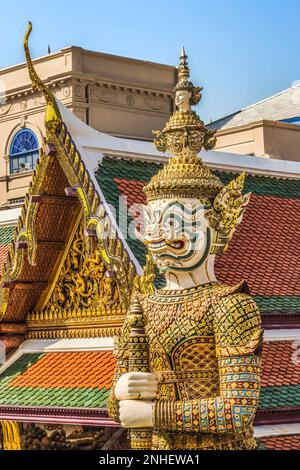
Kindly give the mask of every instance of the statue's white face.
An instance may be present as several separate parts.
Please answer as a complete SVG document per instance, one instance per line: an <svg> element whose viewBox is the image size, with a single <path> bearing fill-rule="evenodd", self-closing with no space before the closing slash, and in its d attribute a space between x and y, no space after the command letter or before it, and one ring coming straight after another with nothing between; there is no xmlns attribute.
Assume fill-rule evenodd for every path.
<svg viewBox="0 0 300 470"><path fill-rule="evenodd" d="M175 93L175 104L179 110L179 111L183 111L186 112L191 110L190 100L191 98L191 93L187 90L180 90Z"/></svg>
<svg viewBox="0 0 300 470"><path fill-rule="evenodd" d="M208 257L212 242L213 232L205 215L210 208L201 204L198 199L193 199L181 198L179 199L172 199L158 200L151 202L146 206L144 206L145 232L144 241L153 257L155 262L162 273L174 271L191 271L196 269L204 263Z"/></svg>

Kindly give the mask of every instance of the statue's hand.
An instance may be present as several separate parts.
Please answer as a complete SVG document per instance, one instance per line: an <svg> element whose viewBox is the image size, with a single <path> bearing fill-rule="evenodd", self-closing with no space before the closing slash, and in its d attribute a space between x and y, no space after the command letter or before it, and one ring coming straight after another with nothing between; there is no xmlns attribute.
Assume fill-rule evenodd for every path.
<svg viewBox="0 0 300 470"><path fill-rule="evenodd" d="M122 375L118 381L115 388L115 397L119 400L133 400L137 399L148 400L153 400L156 398L157 386L157 380L155 374L150 373L136 372L131 372Z"/></svg>
<svg viewBox="0 0 300 470"><path fill-rule="evenodd" d="M119 404L120 415L120 420L122 427L127 428L153 428L153 410L154 404L152 401L130 400L122 400Z"/></svg>

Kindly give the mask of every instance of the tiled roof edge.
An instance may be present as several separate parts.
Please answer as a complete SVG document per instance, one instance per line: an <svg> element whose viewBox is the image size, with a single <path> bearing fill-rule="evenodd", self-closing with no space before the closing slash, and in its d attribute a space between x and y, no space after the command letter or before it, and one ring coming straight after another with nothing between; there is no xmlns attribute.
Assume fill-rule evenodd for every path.
<svg viewBox="0 0 300 470"><path fill-rule="evenodd" d="M239 173L244 171L250 175L263 176L276 179L289 179L296 180L300 179L300 162L282 160L244 155L215 151L201 151L199 155L205 164L214 170ZM156 155L145 155L116 152L111 151L102 153L107 158L131 161L149 162L158 164L165 163L170 156L166 155L159 157ZM101 167L101 161L98 166Z"/></svg>
<svg viewBox="0 0 300 470"><path fill-rule="evenodd" d="M274 408L259 410L256 416L255 425L281 424L285 424L300 423L300 407L287 407L285 408Z"/></svg>
<svg viewBox="0 0 300 470"><path fill-rule="evenodd" d="M80 408L34 407L29 407L7 406L0 405L0 420L18 421L25 422L40 422L54 424L90 425L93 426L118 426L120 425L108 417L108 413L105 409L85 408L87 409Z"/></svg>

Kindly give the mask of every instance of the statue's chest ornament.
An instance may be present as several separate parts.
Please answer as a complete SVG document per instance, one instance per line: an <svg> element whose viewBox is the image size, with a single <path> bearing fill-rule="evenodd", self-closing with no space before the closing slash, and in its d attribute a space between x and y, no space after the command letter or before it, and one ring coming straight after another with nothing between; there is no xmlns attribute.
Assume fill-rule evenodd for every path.
<svg viewBox="0 0 300 470"><path fill-rule="evenodd" d="M156 373L159 385L158 392L160 399L196 399L206 396L207 392L215 395L218 389L218 369L215 348L215 341L213 333L213 322L211 305L212 299L211 292L211 284L207 287L191 289L177 292L162 290L149 296L146 300L144 307L146 326L146 332L149 338L150 351L150 362L152 371Z"/></svg>
<svg viewBox="0 0 300 470"><path fill-rule="evenodd" d="M150 339L169 336L170 338L176 336L180 342L182 335L184 339L190 336L208 335L212 330L212 318L210 318L209 309L212 300L209 292L213 284L209 284L199 290L199 287L180 291L173 291L161 290L149 296L146 300L144 307L146 322L146 329Z"/></svg>

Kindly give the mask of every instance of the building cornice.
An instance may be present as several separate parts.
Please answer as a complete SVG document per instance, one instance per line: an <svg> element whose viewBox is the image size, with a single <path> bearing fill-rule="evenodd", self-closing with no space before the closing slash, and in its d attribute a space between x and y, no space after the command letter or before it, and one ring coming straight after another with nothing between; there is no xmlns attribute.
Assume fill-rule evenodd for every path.
<svg viewBox="0 0 300 470"><path fill-rule="evenodd" d="M87 55L115 60L143 65L148 65L154 68L162 70L167 70L176 72L176 67L172 66L172 65L149 61L106 53L97 51L93 51L76 46L67 46L58 51L44 55L37 58L32 61L35 66L41 63L60 57L64 57L67 53L74 52L78 52L82 55ZM25 61L17 64L10 66L5 67L0 69L0 76L5 73L12 72L22 69L26 69L27 67Z"/></svg>
<svg viewBox="0 0 300 470"><path fill-rule="evenodd" d="M85 83L85 85L91 85L102 86L120 91L125 91L138 93L150 96L154 96L166 98L173 98L173 92L166 88L157 88L143 87L133 83L129 85L124 82L106 78L102 78L101 76L94 74L83 74L76 72L68 72L64 73L58 74L52 77L48 77L45 81L48 87L56 88L59 85L63 85L71 80L76 80L80 83ZM32 94L41 94L33 91L29 82L28 84L12 89L5 95L6 99L11 98L18 98Z"/></svg>
<svg viewBox="0 0 300 470"><path fill-rule="evenodd" d="M172 66L172 65L140 59L124 56L96 51L91 50L82 48L78 46L68 46L61 49L60 53L69 52L73 52L77 51L83 55L87 55L121 61L133 63L141 65L148 65L152 68L156 68L162 70L176 71L176 67Z"/></svg>

